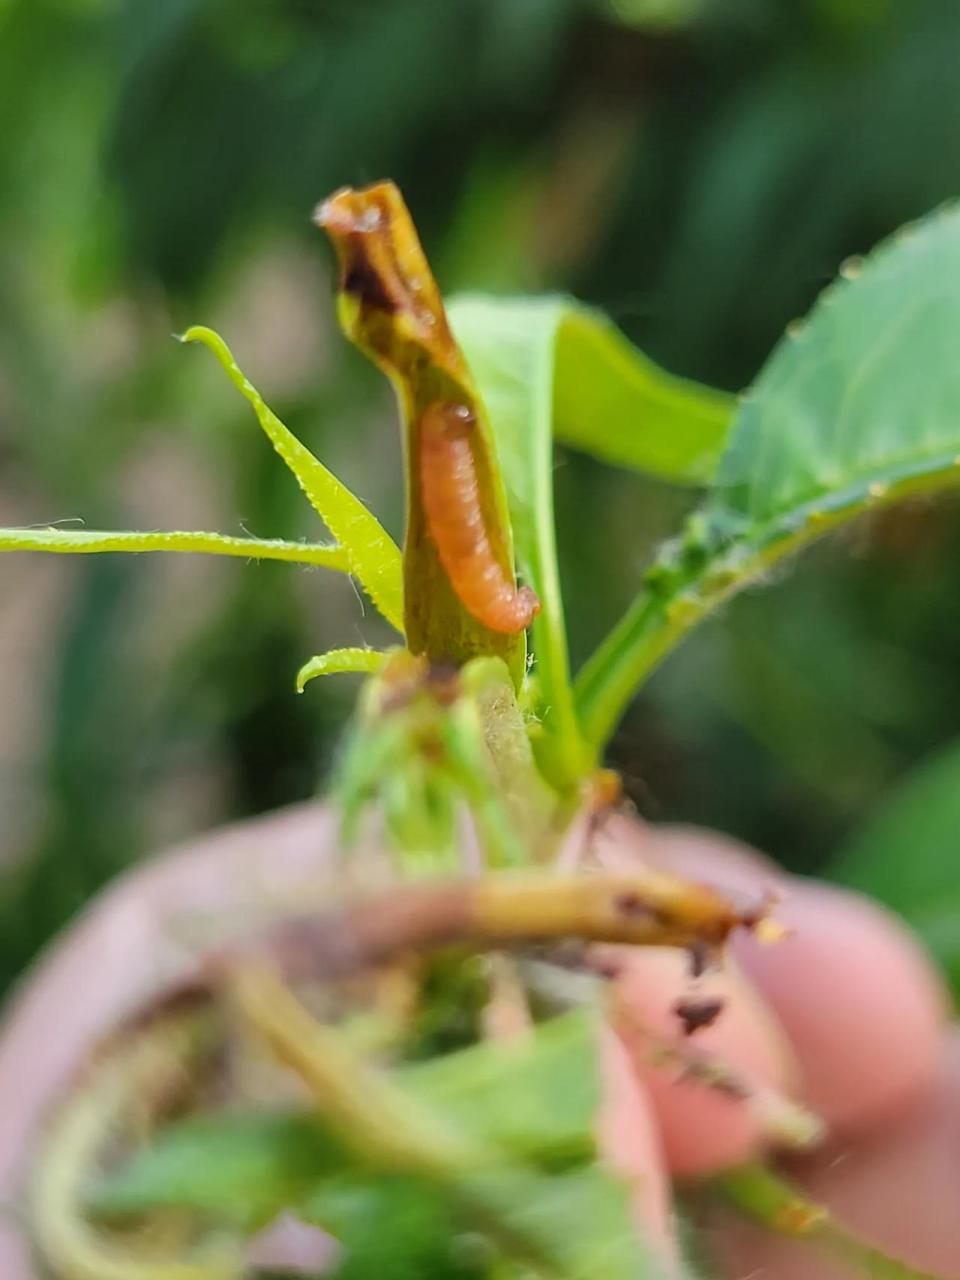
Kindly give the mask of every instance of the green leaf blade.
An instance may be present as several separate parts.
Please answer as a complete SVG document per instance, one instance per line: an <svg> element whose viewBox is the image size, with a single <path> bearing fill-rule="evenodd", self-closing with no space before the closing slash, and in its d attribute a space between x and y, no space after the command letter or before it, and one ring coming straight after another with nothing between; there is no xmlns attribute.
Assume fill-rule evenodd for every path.
<svg viewBox="0 0 960 1280"><path fill-rule="evenodd" d="M466 296L449 304L448 315L478 384L495 436L506 487L518 567L540 598L541 611L532 624L533 646L545 708L544 728L550 747L544 762L549 777L562 787L572 786L584 773L583 754L573 701L554 528L552 484L552 353L558 319L553 301L498 302Z"/></svg>
<svg viewBox="0 0 960 1280"><path fill-rule="evenodd" d="M954 209L937 213L880 246L864 265L850 265L820 297L807 322L792 326L741 405L716 481L717 503L761 526L778 524L827 500L834 506L867 502L870 488L945 469L956 461L960 442L960 365L955 354L960 314L960 213Z"/></svg>
<svg viewBox="0 0 960 1280"><path fill-rule="evenodd" d="M601 1099L596 1068L597 1019L590 1012L576 1011L539 1024L533 1034L512 1047L489 1041L406 1068L402 1076L404 1087L439 1109L459 1127L527 1160L548 1162L558 1159L583 1158L592 1151L594 1118Z"/></svg>
<svg viewBox="0 0 960 1280"><path fill-rule="evenodd" d="M635 1226L628 1188L596 1162L551 1177L519 1169L469 1175L461 1182L464 1200L480 1217L495 1214L501 1237L515 1243L516 1257L532 1262L536 1274L561 1280L667 1280L669 1274L680 1280L684 1274L676 1265L670 1271L652 1255Z"/></svg>
<svg viewBox="0 0 960 1280"><path fill-rule="evenodd" d="M391 1141L386 1144L386 1165L338 1140L333 1125L311 1112L229 1113L184 1121L165 1129L95 1188L88 1205L93 1213L120 1220L162 1207L192 1210L235 1227L253 1231L285 1207L331 1232L346 1244L345 1274L370 1275L385 1261L379 1249L370 1247L369 1223L390 1223L379 1236L388 1242L396 1227L413 1274L460 1274L466 1260L451 1246L466 1233L487 1241L488 1256L561 1280L634 1280L663 1275L636 1230L628 1187L597 1164L594 1127L600 1096L595 1012L581 1010L536 1026L529 1038L518 1043L484 1042L424 1063L396 1068L388 1087L414 1129L425 1124L427 1132L413 1146L417 1167L404 1168ZM424 1150L434 1151L429 1170L421 1166Z"/></svg>
<svg viewBox="0 0 960 1280"><path fill-rule="evenodd" d="M953 349L960 334L960 210L951 206L882 245L863 266L849 266L821 298L805 324L792 326L741 404L710 496L680 539L652 567L636 600L576 679L576 706L587 740L599 752L633 694L659 662L702 617L789 554L868 509L960 483L960 364Z"/></svg>
<svg viewBox="0 0 960 1280"><path fill-rule="evenodd" d="M676 484L693 485L708 484L717 469L736 408L735 396L668 374L629 342L600 312L566 301L563 306L555 356L555 436L559 441L618 466L634 469Z"/></svg>
<svg viewBox="0 0 960 1280"><path fill-rule="evenodd" d="M213 352L230 379L251 405L262 428L277 452L294 475L303 492L338 541L349 561L351 570L385 618L399 631L403 631L402 566L400 550L370 511L300 442L268 407L258 391L240 369L227 345L219 335L205 326L193 326L182 335L183 342L200 342Z"/></svg>
<svg viewBox="0 0 960 1280"><path fill-rule="evenodd" d="M629 467L681 484L703 484L715 471L734 408L730 396L669 376L639 352L600 314L565 297L495 299L466 295L450 303L448 313L490 413L505 474L518 563L542 602L542 613L533 623L534 650L542 693L543 735L537 750L549 775L562 785L572 786L592 767L594 756L582 741L572 693L554 529L552 478L554 438L617 465Z"/></svg>
<svg viewBox="0 0 960 1280"><path fill-rule="evenodd" d="M254 1226L270 1218L285 1205L296 1203L324 1174L338 1171L346 1157L318 1118L298 1112L238 1112L188 1120L164 1130L156 1140L93 1189L91 1210L108 1217L135 1215L160 1207L191 1208Z"/></svg>

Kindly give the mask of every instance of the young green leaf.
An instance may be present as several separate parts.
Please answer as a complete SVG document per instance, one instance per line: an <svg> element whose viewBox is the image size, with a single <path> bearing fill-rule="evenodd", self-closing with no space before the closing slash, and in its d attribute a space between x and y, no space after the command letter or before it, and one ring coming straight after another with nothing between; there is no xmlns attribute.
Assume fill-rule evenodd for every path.
<svg viewBox="0 0 960 1280"><path fill-rule="evenodd" d="M463 1276L459 1267L488 1262L479 1274L490 1275L489 1262L497 1259L496 1276L532 1275L548 1280L663 1280L682 1280L686 1273L675 1265L668 1273L654 1258L637 1231L626 1187L595 1162L553 1176L518 1165L481 1170L452 1170L448 1181L391 1177L323 1182L299 1207L299 1214L343 1239L347 1247L344 1276L373 1280L383 1274L383 1251L370 1248L370 1224L403 1215L413 1236L401 1234L402 1264L420 1257L412 1276Z"/></svg>
<svg viewBox="0 0 960 1280"><path fill-rule="evenodd" d="M343 844L349 845L355 838L362 815L380 800L389 836L410 868L452 871L460 863L454 821L457 811L471 813L482 849L492 866L522 863L553 841L556 797L537 771L506 665L498 658L475 658L456 673L431 677L423 661L401 653L382 675L365 686L353 730L338 770L337 793L341 808Z"/></svg>
<svg viewBox="0 0 960 1280"><path fill-rule="evenodd" d="M848 264L819 301L805 324L793 325L740 405L709 499L678 540L649 571L639 596L576 680L577 707L586 737L599 751L638 685L697 621L784 556L870 508L960 482L960 363L953 348L960 325L960 211L954 206L893 237L863 264Z"/></svg>
<svg viewBox="0 0 960 1280"><path fill-rule="evenodd" d="M533 420L528 410L546 396L546 411L556 440L615 465L636 470L682 485L706 485L716 472L736 408L735 396L667 373L636 348L602 313L567 296L504 298L464 295L452 299L447 310L486 399L500 408L507 419ZM495 430L500 434L498 415L491 409Z"/></svg>
<svg viewBox="0 0 960 1280"><path fill-rule="evenodd" d="M67 554L109 552L143 553L153 552L203 553L255 559L269 559L316 565L347 573L351 571L346 551L336 545L234 536L210 532L164 531L151 532L107 531L50 527L20 529L0 528L0 551L35 551Z"/></svg>
<svg viewBox="0 0 960 1280"><path fill-rule="evenodd" d="M298 670L296 681L297 693L303 693L307 684L318 676L341 673L375 673L381 669L389 656L388 652L356 647L333 650L313 657Z"/></svg>
<svg viewBox="0 0 960 1280"><path fill-rule="evenodd" d="M450 302L449 315L488 407L503 465L519 565L544 606L532 629L541 691L542 736L536 749L547 774L560 786L580 781L593 761L581 741L571 686L555 543L552 479L554 438L616 464L638 469L677 483L692 484L707 482L716 468L735 404L730 396L669 376L641 354L600 314L565 297L501 299L465 295Z"/></svg>
<svg viewBox="0 0 960 1280"><path fill-rule="evenodd" d="M592 1152L594 1122L600 1099L596 1067L597 1021L592 1012L576 1011L538 1025L532 1035L509 1047L497 1042L486 1042L406 1068L400 1076L405 1087L441 1111L462 1128L528 1160L546 1164L557 1160L584 1159Z"/></svg>
<svg viewBox="0 0 960 1280"><path fill-rule="evenodd" d="M234 384L251 405L261 426L277 452L294 475L311 504L337 539L353 573L385 618L401 632L403 614L401 561L399 549L374 516L289 430L268 407L253 384L246 378L223 339L212 330L203 326L193 326L181 336L184 342L201 342L213 352Z"/></svg>
<svg viewBox="0 0 960 1280"><path fill-rule="evenodd" d="M636 1230L626 1187L598 1167L594 1159L594 1122L599 1101L595 1020L587 1013L575 1013L537 1028L529 1041L519 1045L481 1044L427 1063L369 1077L386 1095L369 1101L368 1125L394 1114L408 1128L404 1138L391 1129L378 1131L384 1165L372 1147L363 1156L315 1114L229 1114L172 1125L97 1188L89 1201L93 1212L120 1220L162 1207L200 1210L207 1218L252 1229L286 1206L352 1243L359 1264L365 1254L354 1228L380 1209L391 1212L404 1202L421 1225L414 1235L440 1257L442 1242L466 1231L484 1237L495 1252L558 1280L584 1280L597 1275L622 1280L659 1276ZM421 1219L424 1192L439 1212ZM332 1036L324 1030L323 1042L329 1050Z"/></svg>
<svg viewBox="0 0 960 1280"><path fill-rule="evenodd" d="M506 1243L515 1257L529 1262L536 1274L554 1280L667 1280L668 1275L681 1280L685 1274L677 1264L669 1271L656 1260L638 1232L628 1187L597 1163L589 1163L561 1174L550 1175L523 1169L494 1170L465 1174L458 1186L464 1205L465 1225L491 1221L490 1240Z"/></svg>
<svg viewBox="0 0 960 1280"><path fill-rule="evenodd" d="M593 1164L595 1116L600 1099L596 1065L596 1021L592 1013L576 1012L537 1026L529 1040L519 1044L485 1043L399 1070L398 1083L451 1127L503 1155L492 1167L450 1169L448 1179L424 1187L450 1215L449 1227L485 1235L493 1247L532 1266L536 1273L572 1280L597 1275L635 1278L655 1274L632 1222L624 1188ZM302 1212L339 1235L343 1224L337 1217L336 1184L320 1184ZM390 1186L382 1182L356 1190L356 1207L373 1208L375 1191L386 1192ZM567 1167L564 1173L554 1171L558 1162Z"/></svg>
<svg viewBox="0 0 960 1280"><path fill-rule="evenodd" d="M342 1171L346 1157L342 1149L317 1116L299 1112L244 1112L198 1117L168 1127L116 1171L103 1178L92 1192L89 1204L93 1213L112 1218L135 1216L161 1207L187 1207L253 1229L285 1207L296 1203L325 1175Z"/></svg>
<svg viewBox="0 0 960 1280"><path fill-rule="evenodd" d="M482 1251L458 1249L456 1213L449 1197L436 1182L401 1174L386 1174L373 1178L347 1178L325 1182L308 1201L303 1217L318 1222L335 1237L343 1249L329 1277L333 1280L422 1280L482 1280L488 1274Z"/></svg>
<svg viewBox="0 0 960 1280"><path fill-rule="evenodd" d="M442 716L439 723L441 741L449 774L461 791L470 809L487 863L491 867L521 866L528 861L528 850L517 825L513 822L484 738L484 726L476 704L471 698L459 698Z"/></svg>
<svg viewBox="0 0 960 1280"><path fill-rule="evenodd" d="M512 1155L548 1165L557 1159L586 1158L592 1153L594 1117L600 1100L596 1068L596 1019L580 1011L542 1023L525 1042L508 1048L499 1043L483 1043L395 1071L396 1086L410 1093L411 1105L435 1111L444 1124ZM314 1112L233 1112L182 1121L167 1128L116 1172L104 1178L92 1194L91 1204L98 1213L114 1216L136 1214L161 1206L188 1206L227 1217L239 1213L245 1221L259 1221L292 1204L328 1174L345 1170L351 1159Z"/></svg>
<svg viewBox="0 0 960 1280"><path fill-rule="evenodd" d="M494 774L494 788L509 823L526 848L527 859L538 861L555 855L557 838L564 824L556 791L543 778L531 740L530 723L519 707L506 666L497 658L479 658L466 665L461 672L462 695L475 706L480 737Z"/></svg>
<svg viewBox="0 0 960 1280"><path fill-rule="evenodd" d="M552 345L554 322L552 308L539 313L533 306L522 316L492 301L464 298L451 303L450 320L471 364L489 412L503 469L519 567L537 593L543 608L533 624L533 643L543 708L543 766L550 779L563 788L573 786L584 773L583 756L573 702L554 528L552 476ZM546 331L541 342L528 342L528 335Z"/></svg>

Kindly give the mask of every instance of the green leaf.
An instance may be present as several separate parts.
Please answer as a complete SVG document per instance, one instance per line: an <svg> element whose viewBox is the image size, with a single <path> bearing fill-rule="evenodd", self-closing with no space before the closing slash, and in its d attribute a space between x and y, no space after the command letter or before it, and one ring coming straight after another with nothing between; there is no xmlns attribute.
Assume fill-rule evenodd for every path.
<svg viewBox="0 0 960 1280"><path fill-rule="evenodd" d="M395 1071L396 1087L409 1092L412 1106L431 1109L446 1126L507 1153L549 1163L591 1153L593 1122L599 1099L596 1065L595 1018L579 1011L540 1024L529 1038L514 1045L480 1044ZM296 1201L327 1174L350 1167L350 1159L319 1118L309 1112L234 1112L172 1124L97 1188L91 1201L98 1212L116 1216L139 1213L152 1207L184 1205L228 1215L242 1209L244 1220L267 1216Z"/></svg>
<svg viewBox="0 0 960 1280"><path fill-rule="evenodd" d="M341 810L343 845L352 844L362 815L379 801L388 834L410 870L451 873L462 864L455 817L469 808L488 865L516 865L553 849L557 835L557 797L536 769L524 719L518 708L508 668L500 658L475 658L462 668L456 685L438 697L438 686L423 680L423 668L410 658L413 669L405 677L397 667L365 685L357 714L337 771L336 791Z"/></svg>
<svg viewBox="0 0 960 1280"><path fill-rule="evenodd" d="M546 772L562 786L577 782L593 762L581 741L571 687L555 541L552 481L554 438L612 462L685 484L706 482L716 468L734 405L728 396L669 376L642 355L604 317L566 297L496 299L463 295L449 304L449 316L489 411L505 475L517 557L522 573L535 589L544 607L533 628L545 741L537 745Z"/></svg>
<svg viewBox="0 0 960 1280"><path fill-rule="evenodd" d="M554 529L552 474L552 345L554 321L550 307L538 312L534 303L515 311L507 303L464 297L449 304L448 315L478 385L497 443L497 452L503 472L519 570L540 598L541 611L533 624L533 643L543 708L543 764L545 773L561 788L572 787L585 772L579 728L574 709ZM527 342L527 333L542 334L541 341Z"/></svg>
<svg viewBox="0 0 960 1280"><path fill-rule="evenodd" d="M485 742L484 725L476 702L468 697L461 697L440 713L439 730L447 769L469 804L488 867L520 866L529 861L528 850L517 824L512 821L494 764Z"/></svg>
<svg viewBox="0 0 960 1280"><path fill-rule="evenodd" d="M235 1112L184 1121L166 1128L152 1142L99 1184L90 1198L91 1210L109 1218L135 1215L160 1207L189 1207L253 1227L273 1217L283 1206L297 1203L324 1175L341 1170L346 1157L318 1117L301 1113Z"/></svg>
<svg viewBox="0 0 960 1280"><path fill-rule="evenodd" d="M960 881L957 874L956 834L960 827L960 744L952 744L908 774L863 826L845 844L831 868L831 876L843 884L871 895L899 912L919 934L949 976L955 990L960 990Z"/></svg>
<svg viewBox="0 0 960 1280"><path fill-rule="evenodd" d="M592 1150L594 1120L599 1101L596 1061L596 1018L581 1010L542 1022L530 1036L510 1045L488 1041L404 1070L403 1085L437 1108L460 1127L524 1158L550 1162L559 1159L582 1158Z"/></svg>
<svg viewBox="0 0 960 1280"><path fill-rule="evenodd" d="M710 480L717 469L736 407L734 396L669 374L646 357L600 312L566 296L503 298L461 295L447 306L451 321L488 400L503 409L508 419L525 407L544 412L541 400L546 395L546 411L555 439L613 464L641 471L674 483L702 485ZM481 376L475 352L489 371ZM532 371L532 384L518 375Z"/></svg>
<svg viewBox="0 0 960 1280"><path fill-rule="evenodd" d="M429 1062L396 1069L390 1091L409 1099L408 1114L444 1136L444 1155L429 1176L414 1170L378 1168L345 1149L313 1114L229 1114L172 1125L97 1188L89 1203L94 1212L114 1218L141 1214L157 1207L187 1207L251 1230L286 1206L343 1239L349 1249L344 1275L367 1276L380 1254L369 1238L369 1223L377 1222L379 1238L390 1244L394 1234L383 1225L406 1217L409 1229L397 1237L414 1275L417 1259L460 1275L463 1251L449 1249L464 1232L482 1236L493 1250L556 1280L622 1280L657 1275L635 1230L627 1189L594 1164L594 1120L599 1099L595 1017L578 1011L538 1026L527 1040L476 1045Z"/></svg>
<svg viewBox="0 0 960 1280"><path fill-rule="evenodd" d="M499 1259L498 1275L530 1274L560 1280L665 1280L665 1273L654 1262L635 1229L627 1189L597 1165L593 1164L553 1176L517 1167L454 1175L447 1184L407 1178L346 1179L323 1184L298 1207L302 1217L332 1232L349 1250L338 1275L368 1279L384 1274L441 1277L489 1273L490 1254ZM395 1273L390 1248L395 1233L400 1247L401 1270ZM502 1271L504 1258L521 1268Z"/></svg>
<svg viewBox="0 0 960 1280"><path fill-rule="evenodd" d="M402 633L403 611L402 566L399 549L377 520L357 497L330 472L289 430L267 406L257 390L240 369L223 339L210 328L195 325L182 334L182 342L200 341L214 353L232 381L252 406L259 422L274 448L294 475L305 495L338 541L353 573L385 618Z"/></svg>
<svg viewBox="0 0 960 1280"><path fill-rule="evenodd" d="M455 1247L457 1225L450 1198L434 1181L403 1175L385 1175L360 1181L358 1177L328 1180L301 1207L302 1216L332 1233L345 1250L331 1274L337 1280L379 1280L386 1275L392 1280L467 1280L468 1276L478 1280L486 1272Z"/></svg>
<svg viewBox="0 0 960 1280"><path fill-rule="evenodd" d="M631 1208L628 1187L595 1163L553 1176L517 1169L470 1174L463 1178L460 1187L468 1223L492 1219L491 1240L507 1248L516 1258L528 1260L539 1275L567 1280L665 1280L665 1270L655 1262L639 1234Z"/></svg>
<svg viewBox="0 0 960 1280"><path fill-rule="evenodd" d="M678 540L654 564L636 601L577 678L577 706L586 737L599 752L639 684L696 622L736 591L761 576L786 555L869 508L960 482L960 364L955 349L960 326L960 212L954 206L897 235L862 264L849 264L819 300L806 323L793 325L740 405L709 499Z"/></svg>
<svg viewBox="0 0 960 1280"><path fill-rule="evenodd" d="M296 679L297 692L302 693L309 682L319 676L340 673L375 673L381 670L389 656L387 652L364 648L354 647L334 650L312 657L298 671Z"/></svg>
<svg viewBox="0 0 960 1280"><path fill-rule="evenodd" d="M66 553L126 552L131 553L156 552L205 553L255 559L270 559L317 565L347 573L351 571L345 550L335 545L233 536L210 532L162 531L153 532L103 531L51 527L22 529L0 528L0 551L32 551Z"/></svg>
<svg viewBox="0 0 960 1280"><path fill-rule="evenodd" d="M594 1163L596 1117L600 1099L597 1047L598 1022L594 1011L578 1010L538 1025L527 1040L481 1043L403 1071L403 1085L459 1130L505 1152L505 1166L479 1170L465 1169L451 1181L451 1190L461 1209L464 1226L485 1231L492 1243L531 1263L540 1274L576 1280L633 1280L658 1274L637 1232L626 1187ZM547 1171L576 1161L562 1173Z"/></svg>

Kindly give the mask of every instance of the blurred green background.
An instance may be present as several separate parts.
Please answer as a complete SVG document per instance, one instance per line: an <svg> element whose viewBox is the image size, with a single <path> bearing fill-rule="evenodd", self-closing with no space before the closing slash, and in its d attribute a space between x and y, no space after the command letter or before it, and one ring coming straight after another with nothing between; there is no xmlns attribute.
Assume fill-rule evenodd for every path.
<svg viewBox="0 0 960 1280"><path fill-rule="evenodd" d="M805 311L843 260L960 190L960 9L955 0L201 0L0 0L0 524L83 520L89 527L196 528L295 537L319 533L304 502L211 360L169 339L192 321L218 325L278 413L400 533L399 443L384 381L339 339L332 321L330 255L308 214L331 189L391 175L404 189L444 289L567 290L606 309L632 338L669 369L736 390L748 383L789 319ZM28 557L0 561L0 984L10 982L44 941L116 869L169 840L312 793L329 764L354 692L352 680L316 682L302 699L292 693L298 663L323 648L384 638L345 579L285 566L173 557ZM960 976L960 891L954 870L960 807L960 719L960 503L941 499L891 512L808 554L792 572L731 604L667 663L623 723L612 753L645 817L708 823L756 843L796 870L824 871L849 844L844 874L901 905ZM583 660L626 604L655 543L672 532L692 499L564 451L557 458L558 520L574 659Z"/></svg>

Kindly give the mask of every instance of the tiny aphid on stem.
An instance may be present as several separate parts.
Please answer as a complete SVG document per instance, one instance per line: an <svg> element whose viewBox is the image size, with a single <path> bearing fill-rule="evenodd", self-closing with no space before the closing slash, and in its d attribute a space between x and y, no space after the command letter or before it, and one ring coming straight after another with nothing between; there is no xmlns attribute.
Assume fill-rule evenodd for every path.
<svg viewBox="0 0 960 1280"><path fill-rule="evenodd" d="M539 599L530 587L518 588L495 554L485 523L480 498L477 471L470 438L476 419L465 405L439 401L427 405L421 420L420 457L422 499L429 531L444 569L459 599L474 618L493 631L512 635L527 628L540 609Z"/></svg>

